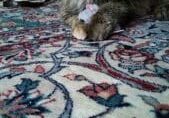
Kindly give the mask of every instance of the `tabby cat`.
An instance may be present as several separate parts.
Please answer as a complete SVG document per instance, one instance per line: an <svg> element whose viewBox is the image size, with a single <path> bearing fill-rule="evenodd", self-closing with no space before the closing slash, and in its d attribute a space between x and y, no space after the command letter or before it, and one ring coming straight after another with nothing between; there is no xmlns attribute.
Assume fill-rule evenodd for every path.
<svg viewBox="0 0 169 118"><path fill-rule="evenodd" d="M61 11L62 17L66 23L70 25L73 31L73 32L78 29L81 30L86 33L86 35L85 39L94 41L106 39L118 25L122 25L122 26L135 18L139 18L145 16L150 15L154 16L155 19L162 20L169 20L169 0L61 0L62 6ZM87 24L82 20L78 18L78 14L85 9L86 6L89 2L95 4L99 5L99 9L97 13L96 14L92 16L91 23Z"/></svg>

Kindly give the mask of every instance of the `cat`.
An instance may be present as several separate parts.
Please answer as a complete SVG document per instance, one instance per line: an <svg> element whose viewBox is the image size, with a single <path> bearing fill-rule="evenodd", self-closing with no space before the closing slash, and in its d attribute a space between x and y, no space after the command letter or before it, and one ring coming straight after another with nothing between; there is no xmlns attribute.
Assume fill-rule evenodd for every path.
<svg viewBox="0 0 169 118"><path fill-rule="evenodd" d="M85 35L84 39L90 41L98 41L107 39L108 36L119 26L125 27L125 25L136 18L140 18L149 15L154 16L155 19L160 20L169 20L169 0L37 0L42 2L34 2L34 0L30 0L26 1L24 0L20 0L20 2L16 2L15 0L4 0L4 6L10 7L13 6L22 6L37 7L41 6L46 5L52 2L60 2L61 4L61 16L62 18L65 22L66 23L71 26L72 30L73 33L78 32L76 34L80 33ZM91 3L89 4L95 4L99 6L99 10L92 16L91 21L90 23L85 23L84 20L78 18L79 13L80 13L85 9L87 4Z"/></svg>
<svg viewBox="0 0 169 118"><path fill-rule="evenodd" d="M145 16L150 15L154 16L155 19L160 20L169 20L169 0L61 0L61 15L64 21L71 26L72 30L72 32L81 30L86 33L86 34L85 40L92 41L99 41L107 39L107 38L115 29L118 25L123 26L129 22L136 18L140 18ZM97 13L92 16L91 21L88 25L83 20L78 18L79 13L82 12L88 3L96 4L100 7Z"/></svg>

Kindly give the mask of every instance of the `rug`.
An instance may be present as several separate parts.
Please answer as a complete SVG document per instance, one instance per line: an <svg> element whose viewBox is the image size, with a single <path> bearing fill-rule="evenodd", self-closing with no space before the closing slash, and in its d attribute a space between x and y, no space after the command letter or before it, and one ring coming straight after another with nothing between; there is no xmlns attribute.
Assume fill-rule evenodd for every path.
<svg viewBox="0 0 169 118"><path fill-rule="evenodd" d="M11 9L3 8L0 9L0 91L0 118L169 118L169 21L148 21L143 23L135 24L128 28L122 33L112 35L109 40L100 42L94 42L78 41L72 37L70 28L62 22L59 16L59 4L55 3L41 8L15 8Z"/></svg>

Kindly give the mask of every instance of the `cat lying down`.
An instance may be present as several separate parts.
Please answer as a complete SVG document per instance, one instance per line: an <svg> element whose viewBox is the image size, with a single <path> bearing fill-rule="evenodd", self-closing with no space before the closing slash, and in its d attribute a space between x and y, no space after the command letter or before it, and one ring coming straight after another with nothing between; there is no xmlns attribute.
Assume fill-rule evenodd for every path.
<svg viewBox="0 0 169 118"><path fill-rule="evenodd" d="M136 18L144 17L145 16L150 15L154 16L155 19L160 20L169 20L169 0L62 0L61 13L63 18L65 22L71 26L73 34L76 38L82 40L86 40L97 41L104 40L113 32L114 32L117 26L124 26L129 22Z"/></svg>
<svg viewBox="0 0 169 118"><path fill-rule="evenodd" d="M116 33L116 28L119 26L125 27L128 23L136 18L139 18L151 15L152 16L156 19L159 20L169 20L169 0L56 0L61 2L61 15L64 21L71 26L73 36L77 38L78 39L83 40L98 41L107 39L108 36L115 31ZM4 5L9 6L15 6L19 4L20 5L26 6L35 7L48 4L55 1L55 0L4 0ZM18 1L20 2L15 2Z"/></svg>

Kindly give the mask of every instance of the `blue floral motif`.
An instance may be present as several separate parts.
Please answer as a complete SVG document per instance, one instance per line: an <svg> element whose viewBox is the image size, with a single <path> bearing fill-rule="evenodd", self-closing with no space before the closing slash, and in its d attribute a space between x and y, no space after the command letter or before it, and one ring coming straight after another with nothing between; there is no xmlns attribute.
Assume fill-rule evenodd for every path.
<svg viewBox="0 0 169 118"><path fill-rule="evenodd" d="M37 81L33 81L30 79L24 78L23 77L22 82L21 84L17 84L16 87L16 89L22 93L28 93L28 91L35 89L36 89L36 88L39 84L40 81L36 80Z"/></svg>
<svg viewBox="0 0 169 118"><path fill-rule="evenodd" d="M169 83L169 69L166 69L159 66L155 66L155 73L159 76L163 78L165 78Z"/></svg>
<svg viewBox="0 0 169 118"><path fill-rule="evenodd" d="M93 54L89 51L75 51L73 52L67 52L64 54L62 54L70 57L68 58L72 58L85 57L89 57Z"/></svg>
<svg viewBox="0 0 169 118"><path fill-rule="evenodd" d="M11 98L2 99L2 101L0 98L0 116L3 118L15 118L13 117L22 118L27 118L27 116L32 115L43 115L41 114L50 112L50 110L49 110L43 106L37 103L43 100L44 99L48 99L42 94L37 95L39 96L34 97L30 97L31 95L30 91L33 90L35 90L38 86L40 81L32 81L32 80L27 78L23 78L21 83L15 86L17 91L16 90L16 95Z"/></svg>
<svg viewBox="0 0 169 118"><path fill-rule="evenodd" d="M169 55L163 55L162 58L163 61L167 63L169 63Z"/></svg>

